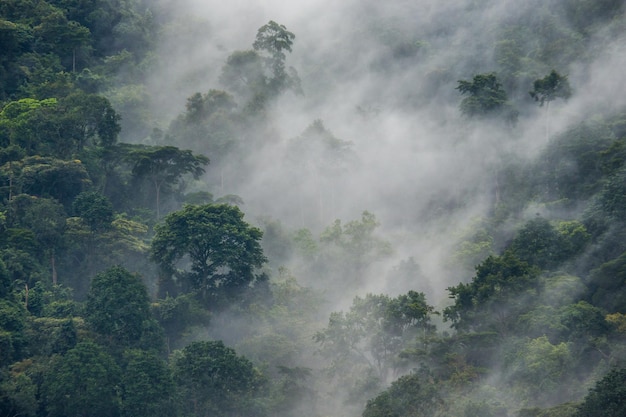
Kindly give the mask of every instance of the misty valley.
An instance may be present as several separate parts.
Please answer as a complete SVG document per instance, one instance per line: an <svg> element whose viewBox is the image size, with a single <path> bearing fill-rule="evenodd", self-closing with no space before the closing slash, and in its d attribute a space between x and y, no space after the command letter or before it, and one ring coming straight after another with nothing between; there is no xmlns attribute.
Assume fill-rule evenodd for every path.
<svg viewBox="0 0 626 417"><path fill-rule="evenodd" d="M626 417L626 72L626 6L622 0L476 0L304 1L125 0L1 0L0 5L0 417Z"/></svg>

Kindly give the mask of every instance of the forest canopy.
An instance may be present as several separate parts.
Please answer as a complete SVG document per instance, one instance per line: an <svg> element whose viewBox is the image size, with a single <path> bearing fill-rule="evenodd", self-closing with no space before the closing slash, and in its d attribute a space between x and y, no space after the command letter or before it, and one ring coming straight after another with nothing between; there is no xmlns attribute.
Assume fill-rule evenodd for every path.
<svg viewBox="0 0 626 417"><path fill-rule="evenodd" d="M500 0L446 4L418 1L332 3L318 0L305 3L144 0L4 0L0 2L0 415L9 417L192 417L196 416L533 417L624 416L626 367L626 104L623 93L626 34L626 8L621 0L564 0L518 4Z"/></svg>

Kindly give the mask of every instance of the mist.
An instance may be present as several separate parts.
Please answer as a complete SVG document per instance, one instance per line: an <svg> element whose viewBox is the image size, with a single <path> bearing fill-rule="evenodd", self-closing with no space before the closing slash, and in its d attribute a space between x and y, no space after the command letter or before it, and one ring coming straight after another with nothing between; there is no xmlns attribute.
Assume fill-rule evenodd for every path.
<svg viewBox="0 0 626 417"><path fill-rule="evenodd" d="M208 169L206 177L191 191L208 191L216 196L233 194L241 197L247 220L260 225L266 219L279 220L288 234L306 227L317 237L338 218L343 224L360 219L364 210L374 214L379 224L374 235L392 243L392 252L369 263L356 281L337 287L338 276L309 276L297 256L284 262L299 282L326 295L328 312L348 309L354 297L372 293L401 294L409 290L425 291L430 303L440 309L448 303L446 288L471 279L475 264L462 263L453 257L461 240L498 207L500 169L510 160L524 166L548 146L549 140L593 114L608 114L626 106L626 97L618 86L626 85L624 36L615 38L616 28L598 32L579 48L580 60L558 57L550 65L527 70L537 79L553 69L567 75L575 93L570 100L552 102L548 114L529 97L533 76L506 85L520 115L515 126L488 120L469 120L459 111L460 94L456 89L459 80L467 80L477 73L503 72L504 64L497 54L497 39L523 16L532 15L535 8L548 7L544 2L474 1L447 3L433 1L337 2L310 0L289 4L279 1L186 1L160 1L155 6L166 25L159 42L160 67L147 78L156 126L166 131L171 121L184 111L186 99L195 93L224 88L220 83L221 70L231 52L250 49L258 28L273 19L295 34L292 53L287 54L286 63L297 70L304 94L288 91L267 105L264 128L249 132L254 151L238 159L214 160L211 149L198 147L193 151L206 154L221 171ZM299 155L292 161L291 146L315 120L349 148L350 157L338 167L329 168L323 151L313 149L311 155ZM422 270L417 281L396 279L392 272L402 261L413 258ZM238 339L229 331L245 333L250 323L236 323L227 330L209 333L234 342ZM529 207L520 217L506 219L511 230L545 208Z"/></svg>

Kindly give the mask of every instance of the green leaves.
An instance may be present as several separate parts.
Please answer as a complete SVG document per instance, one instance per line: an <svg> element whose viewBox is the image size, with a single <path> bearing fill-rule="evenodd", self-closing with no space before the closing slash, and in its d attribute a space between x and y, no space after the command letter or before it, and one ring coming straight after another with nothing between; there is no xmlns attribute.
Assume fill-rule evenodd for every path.
<svg viewBox="0 0 626 417"><path fill-rule="evenodd" d="M538 270L527 263L522 261L509 251L498 257L491 256L476 268L476 275L469 284L461 283L457 286L448 288L450 296L454 301L453 305L445 308L443 313L446 320L452 321L452 326L459 330L491 331L495 330L502 334L507 333L515 323L518 314L525 309L524 300L525 296L530 296L536 289L538 282Z"/></svg>
<svg viewBox="0 0 626 417"><path fill-rule="evenodd" d="M116 417L119 412L119 400L117 394L117 390L120 380L120 370L112 357L99 346L91 342L82 342L61 357L57 357L50 370L46 373L42 389L42 393L49 417L61 417L69 415L87 415L95 417Z"/></svg>
<svg viewBox="0 0 626 417"><path fill-rule="evenodd" d="M127 362L122 377L122 394L121 417L168 417L176 415L175 388L174 381L165 361L152 353L138 350L131 350L125 354Z"/></svg>
<svg viewBox="0 0 626 417"><path fill-rule="evenodd" d="M369 294L363 298L355 297L349 312L335 312L331 314L327 328L315 334L315 339L322 347L321 352L331 359L335 371L339 374L351 372L349 370L357 365L365 365L375 371L382 380L390 370L396 370L401 368L400 352L416 340L431 334L434 329L430 322L434 308L426 303L425 294L411 291L394 299L384 295Z"/></svg>
<svg viewBox="0 0 626 417"><path fill-rule="evenodd" d="M125 158L132 166L132 173L138 178L147 180L151 183L155 191L157 220L160 218L160 197L162 189L166 187L171 187L179 183L183 175L189 174L197 179L205 172L203 167L209 163L209 159L203 155L195 155L189 150L182 150L173 146L154 146L128 145L124 147L127 151Z"/></svg>
<svg viewBox="0 0 626 417"><path fill-rule="evenodd" d="M286 56L285 52L291 52L295 35L287 30L285 26L272 21L258 29L252 50L236 51L229 56L223 68L220 80L224 85L247 101L248 110L254 109L257 111L263 108L266 99L273 98L285 91L290 89L296 93L301 93L300 79L295 69L286 67L285 62Z"/></svg>
<svg viewBox="0 0 626 417"><path fill-rule="evenodd" d="M273 92L278 93L288 88L292 88L298 93L300 81L294 69L288 74L285 68L285 51L291 52L291 48L295 35L287 30L285 26L272 21L270 21L265 25L258 30L253 46L256 51L264 52L269 55L266 66L270 68L272 75L268 81L268 85Z"/></svg>
<svg viewBox="0 0 626 417"><path fill-rule="evenodd" d="M112 343L122 346L136 346L142 337L146 322L151 318L147 291L139 276L132 274L119 266L111 268L104 272L97 275L92 282L85 309L85 319L92 329L103 336Z"/></svg>
<svg viewBox="0 0 626 417"><path fill-rule="evenodd" d="M589 392L573 417L620 417L626 414L626 369L613 369L600 380L595 385Z"/></svg>
<svg viewBox="0 0 626 417"><path fill-rule="evenodd" d="M11 102L4 107L0 113L0 144L20 146L28 155L50 155L64 159L72 159L82 152L85 147L109 147L116 143L120 130L119 117L106 98L94 94L74 93L61 99L51 98L40 100L28 98Z"/></svg>
<svg viewBox="0 0 626 417"><path fill-rule="evenodd" d="M209 204L198 206L185 206L182 210L171 213L165 218L163 223L156 226L156 234L152 242L151 257L161 268L164 273L172 276L179 265L185 268L182 277L191 287L200 291L206 301L233 297L255 281L254 269L261 267L266 260L260 245L262 231L247 224L243 219L244 214L236 207L223 204ZM189 265L180 265L179 261L188 257Z"/></svg>
<svg viewBox="0 0 626 417"><path fill-rule="evenodd" d="M221 341L207 341L203 342L193 342L183 349L175 360L174 369L175 377L184 400L181 406L190 415L201 417L210 414L226 416L236 416L248 413L257 408L252 400L260 394L265 382L261 374L247 358L237 355L233 349L225 346Z"/></svg>
<svg viewBox="0 0 626 417"><path fill-rule="evenodd" d="M558 98L562 98L566 100L571 96L572 92L567 76L562 76L553 69L548 75L541 79L535 80L533 84L533 90L529 92L530 96L542 107L544 103L548 103Z"/></svg>
<svg viewBox="0 0 626 417"><path fill-rule="evenodd" d="M101 194L96 192L83 192L76 197L72 204L72 207L75 214L82 218L89 227L94 231L98 231L110 229L113 218L113 207L109 200Z"/></svg>
<svg viewBox="0 0 626 417"><path fill-rule="evenodd" d="M456 88L462 95L466 96L461 102L460 109L463 114L469 117L486 116L504 114L505 118L513 122L517 119L517 112L510 108L507 94L495 73L488 73L486 74L478 74L473 77L472 81L459 80Z"/></svg>
<svg viewBox="0 0 626 417"><path fill-rule="evenodd" d="M369 400L363 413L363 417L429 417L437 414L437 411L443 409L443 401L436 387L432 382L427 372L421 371L403 376L392 383L390 387L375 398Z"/></svg>

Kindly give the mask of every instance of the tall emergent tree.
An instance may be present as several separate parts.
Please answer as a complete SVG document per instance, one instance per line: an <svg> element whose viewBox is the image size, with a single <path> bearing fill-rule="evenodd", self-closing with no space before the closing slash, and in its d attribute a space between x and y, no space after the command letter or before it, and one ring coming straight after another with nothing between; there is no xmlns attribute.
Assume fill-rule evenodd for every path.
<svg viewBox="0 0 626 417"><path fill-rule="evenodd" d="M299 79L293 68L289 68L289 74L285 66L285 62L286 56L284 51L292 52L292 43L296 36L287 30L285 26L270 20L267 24L259 28L253 46L255 50L268 55L266 59L266 67L271 70L271 76L269 79L269 86L271 91L278 92L288 88L293 88L296 92L300 92Z"/></svg>
<svg viewBox="0 0 626 417"><path fill-rule="evenodd" d="M554 70L552 70L548 75L543 78L535 80L533 84L533 90L529 92L530 96L541 106L546 105L546 139L549 138L549 106L550 102L560 98L567 100L572 95L572 90L566 75L561 75Z"/></svg>
<svg viewBox="0 0 626 417"><path fill-rule="evenodd" d="M178 211L168 214L162 223L156 226L156 234L152 242L151 257L160 267L165 279L171 279L176 273L177 267L183 270L177 274L189 287L199 291L205 301L218 301L223 297L231 297L257 280L255 269L261 267L266 260L260 245L262 234L261 230L246 223L243 219L244 214L237 207L224 204L209 204L196 206L189 205Z"/></svg>
<svg viewBox="0 0 626 417"><path fill-rule="evenodd" d="M289 89L298 94L302 93L299 76L294 68L285 66L286 52L291 52L295 35L287 30L285 26L272 21L259 28L251 50L232 52L222 70L220 82L248 102L247 107L257 107L268 99L272 98Z"/></svg>
<svg viewBox="0 0 626 417"><path fill-rule="evenodd" d="M535 80L533 84L533 90L529 92L530 96L542 106L546 103L546 107L552 101L558 98L566 100L571 96L572 92L567 75L561 75L554 70L552 70L548 75L543 78Z"/></svg>

